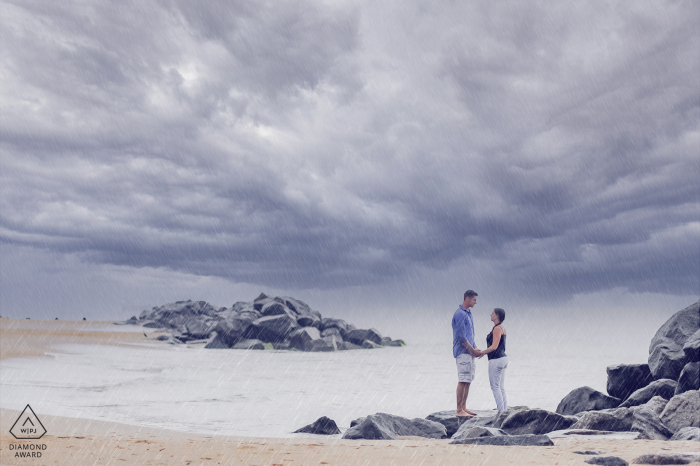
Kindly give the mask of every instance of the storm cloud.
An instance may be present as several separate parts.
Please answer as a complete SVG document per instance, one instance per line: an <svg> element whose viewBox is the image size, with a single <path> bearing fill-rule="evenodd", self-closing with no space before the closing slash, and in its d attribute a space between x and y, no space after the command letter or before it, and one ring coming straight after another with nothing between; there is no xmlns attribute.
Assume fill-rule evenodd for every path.
<svg viewBox="0 0 700 466"><path fill-rule="evenodd" d="M507 283L511 292L553 295L562 298L617 288L674 295L696 295L700 290L700 34L700 6L694 2L670 1L612 4L608 2L492 2L485 4L406 2L201 2L164 0L147 2L4 2L2 6L1 89L1 239L6 249L79 258L84 263L159 269L259 286L299 290L390 286L461 267L481 269L493 284Z"/></svg>

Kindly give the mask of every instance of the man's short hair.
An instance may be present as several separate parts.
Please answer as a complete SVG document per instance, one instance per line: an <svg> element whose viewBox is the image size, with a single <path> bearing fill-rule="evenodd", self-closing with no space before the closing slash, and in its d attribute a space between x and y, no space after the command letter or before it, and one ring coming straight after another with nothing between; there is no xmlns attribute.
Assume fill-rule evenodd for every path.
<svg viewBox="0 0 700 466"><path fill-rule="evenodd" d="M478 295L475 291L471 290L467 290L464 294L464 299L468 298L466 297L472 298L478 296Z"/></svg>

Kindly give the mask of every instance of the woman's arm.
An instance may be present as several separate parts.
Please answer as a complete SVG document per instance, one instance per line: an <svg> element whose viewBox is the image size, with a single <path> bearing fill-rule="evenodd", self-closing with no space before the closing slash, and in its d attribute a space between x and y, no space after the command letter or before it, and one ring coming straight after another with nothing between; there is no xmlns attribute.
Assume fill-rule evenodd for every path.
<svg viewBox="0 0 700 466"><path fill-rule="evenodd" d="M491 345L487 349L483 350L482 351L483 354L487 354L496 350L498 347L503 332L499 325L493 329L493 341Z"/></svg>

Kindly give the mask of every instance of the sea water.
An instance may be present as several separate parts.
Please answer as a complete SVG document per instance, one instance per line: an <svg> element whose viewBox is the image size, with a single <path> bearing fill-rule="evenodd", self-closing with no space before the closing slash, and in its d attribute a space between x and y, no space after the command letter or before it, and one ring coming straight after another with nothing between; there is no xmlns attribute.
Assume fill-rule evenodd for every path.
<svg viewBox="0 0 700 466"><path fill-rule="evenodd" d="M420 338L404 347L322 353L266 350L212 350L153 342L119 346L71 344L54 347L52 357L0 360L0 407L19 410L29 403L36 413L110 421L197 433L263 437L294 437L293 432L323 416L333 419L344 431L353 419L379 412L394 414L410 418L424 417L433 412L455 409L456 370L449 333ZM585 385L606 392L606 366L621 363L646 362L646 346L653 331L619 333L594 322L586 328L579 325L556 331L546 326L534 326L526 331L522 326L511 326L508 338L509 363L505 383L509 406L522 405L555 411L558 401L573 389ZM468 407L474 410L492 410L496 407L488 384L487 361L485 357L477 361L476 378L470 389Z"/></svg>

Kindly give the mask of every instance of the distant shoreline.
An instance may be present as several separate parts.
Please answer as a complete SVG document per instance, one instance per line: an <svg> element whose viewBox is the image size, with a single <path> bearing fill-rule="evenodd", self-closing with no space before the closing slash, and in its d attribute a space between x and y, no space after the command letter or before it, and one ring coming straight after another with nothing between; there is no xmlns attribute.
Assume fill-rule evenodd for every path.
<svg viewBox="0 0 700 466"><path fill-rule="evenodd" d="M0 360L15 358L42 357L48 357L48 353L58 345L65 344L83 344L118 345L141 343L148 339L142 334L147 333L149 339L157 335L156 329L143 329L139 327L131 331L108 331L108 327L115 327L112 321L71 321L20 319L0 318Z"/></svg>

